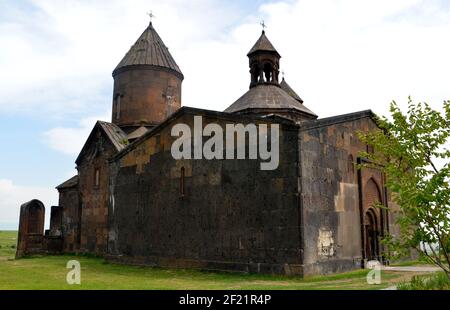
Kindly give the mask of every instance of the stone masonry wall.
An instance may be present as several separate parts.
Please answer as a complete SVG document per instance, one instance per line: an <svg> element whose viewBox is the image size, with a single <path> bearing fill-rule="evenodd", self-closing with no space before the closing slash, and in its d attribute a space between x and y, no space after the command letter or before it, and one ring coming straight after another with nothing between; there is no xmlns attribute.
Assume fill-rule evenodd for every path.
<svg viewBox="0 0 450 310"><path fill-rule="evenodd" d="M59 190L59 206L61 206L63 210L62 223L62 232L64 239L63 250L66 252L75 252L79 251L80 247L81 229L81 204L79 194L78 186L76 186L71 188L67 188Z"/></svg>
<svg viewBox="0 0 450 310"><path fill-rule="evenodd" d="M108 194L109 166L108 161L116 152L113 146L103 134L99 130L95 142L92 142L84 157L77 168L79 172L79 187L81 202L81 226L80 251L101 255L105 253L107 246L108 224ZM99 170L99 184L96 186L96 170Z"/></svg>
<svg viewBox="0 0 450 310"><path fill-rule="evenodd" d="M363 197L365 192L364 186L372 178L380 187L380 192L384 193L383 177L379 171L374 169L364 169L360 172L362 181L358 181L358 172L354 164L357 160L360 151L366 151L367 146L361 143L356 135L356 131L378 130L375 124L369 116L357 119L343 118L331 123L319 122L315 125L310 125L300 132L299 139L299 151L301 167L301 181L302 233L304 245L304 274L319 274L335 272L360 268L363 257L359 197L359 183L361 183ZM385 204L384 194L382 203Z"/></svg>
<svg viewBox="0 0 450 310"><path fill-rule="evenodd" d="M129 125L141 125L142 123L156 125L162 122L171 114L180 108L181 104L181 89L182 79L171 71L160 68L147 68L139 69L135 68L131 70L126 70L117 74L114 78L114 100L112 118L112 122L120 126ZM121 97L119 107L116 101L117 95ZM116 111L119 108L121 112Z"/></svg>
<svg viewBox="0 0 450 310"><path fill-rule="evenodd" d="M273 171L260 171L259 160L174 160L169 152L174 138L169 135L173 122L156 132L133 150L111 164L110 188L112 192L109 216L110 225L109 246L110 259L131 263L175 267L193 267L210 269L301 274L301 258L297 186L297 127L281 125L280 162L278 169ZM210 122L221 124L237 122L246 123L249 119L236 117L227 119L204 114L203 125ZM184 114L174 122L192 124L193 114ZM184 168L184 197L180 191L181 169Z"/></svg>

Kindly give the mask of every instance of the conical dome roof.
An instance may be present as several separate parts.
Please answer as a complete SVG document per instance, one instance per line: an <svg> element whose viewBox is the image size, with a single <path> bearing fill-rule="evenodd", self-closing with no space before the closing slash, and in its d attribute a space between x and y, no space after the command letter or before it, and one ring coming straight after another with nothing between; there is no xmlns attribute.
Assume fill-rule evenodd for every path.
<svg viewBox="0 0 450 310"><path fill-rule="evenodd" d="M303 105L303 101L284 80L282 84L278 84L279 61L280 55L267 37L263 31L261 35L250 51L247 56L250 58L251 76L251 80L250 89L224 111L228 113L276 113L277 111L281 113L293 113L297 115L301 115L303 119L314 119L318 116L312 111ZM264 70L266 63L268 57L273 66L266 71ZM256 63L256 71L253 70L252 63ZM259 53L262 53L265 57L261 58Z"/></svg>
<svg viewBox="0 0 450 310"><path fill-rule="evenodd" d="M170 69L178 73L183 79L183 74L166 46L156 31L151 22L146 29L113 71L113 76L121 69L129 66L144 65L156 66Z"/></svg>
<svg viewBox="0 0 450 310"><path fill-rule="evenodd" d="M280 82L280 87L287 93L292 97L301 103L303 103L303 101L300 97L290 86L285 80L284 76L281 83Z"/></svg>
<svg viewBox="0 0 450 310"><path fill-rule="evenodd" d="M251 49L247 55L249 56L254 53L260 51L273 52L277 54L279 57L279 54L275 48L272 44L268 39L266 35L265 36L265 31L262 31L262 33L260 37Z"/></svg>
<svg viewBox="0 0 450 310"><path fill-rule="evenodd" d="M312 118L317 118L317 115L305 106L299 101L294 98L280 87L276 85L266 84L261 84L252 88L225 110L225 112L232 113L252 110L275 109L282 109L295 110L311 117Z"/></svg>

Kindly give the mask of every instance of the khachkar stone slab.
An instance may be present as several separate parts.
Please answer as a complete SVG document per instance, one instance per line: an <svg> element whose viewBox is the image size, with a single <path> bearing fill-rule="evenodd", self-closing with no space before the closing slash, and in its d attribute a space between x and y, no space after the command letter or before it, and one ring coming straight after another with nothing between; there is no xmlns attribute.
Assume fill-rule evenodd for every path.
<svg viewBox="0 0 450 310"><path fill-rule="evenodd" d="M20 212L19 227L18 241L16 257L21 257L30 254L35 254L43 252L43 247L45 208L43 203L38 200L31 200L21 206Z"/></svg>

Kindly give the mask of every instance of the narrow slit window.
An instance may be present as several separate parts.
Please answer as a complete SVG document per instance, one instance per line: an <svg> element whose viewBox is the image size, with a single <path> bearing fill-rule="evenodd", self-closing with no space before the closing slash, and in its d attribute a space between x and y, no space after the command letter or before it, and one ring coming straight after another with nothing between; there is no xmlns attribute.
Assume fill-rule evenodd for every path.
<svg viewBox="0 0 450 310"><path fill-rule="evenodd" d="M121 102L121 96L119 93L116 97L116 116L115 114L116 119L119 119L120 118Z"/></svg>
<svg viewBox="0 0 450 310"><path fill-rule="evenodd" d="M180 171L180 196L183 197L185 196L185 179L184 181L185 175L185 169L183 166Z"/></svg>
<svg viewBox="0 0 450 310"><path fill-rule="evenodd" d="M95 187L99 187L100 183L100 171L99 169L95 169L95 177L94 181Z"/></svg>

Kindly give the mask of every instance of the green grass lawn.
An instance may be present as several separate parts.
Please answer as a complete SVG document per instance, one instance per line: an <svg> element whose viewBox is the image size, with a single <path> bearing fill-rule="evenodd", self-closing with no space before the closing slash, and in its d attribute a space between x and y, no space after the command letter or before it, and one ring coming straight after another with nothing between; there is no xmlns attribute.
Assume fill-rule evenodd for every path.
<svg viewBox="0 0 450 310"><path fill-rule="evenodd" d="M0 231L0 262L9 258L14 258L16 250L17 238L17 232L15 231Z"/></svg>
<svg viewBox="0 0 450 310"><path fill-rule="evenodd" d="M224 273L193 270L170 269L130 266L106 263L102 258L68 255L33 257L14 260L17 232L0 231L0 289L158 289L224 289L229 290L250 289L288 289L311 290L317 289L324 290L347 289L381 289L408 280L417 273L405 272L382 271L382 285L370 285L366 283L367 270L361 270L328 276L320 276L307 278L265 275ZM81 263L81 285L67 285L66 280L67 271L66 266L68 261L74 259Z"/></svg>

